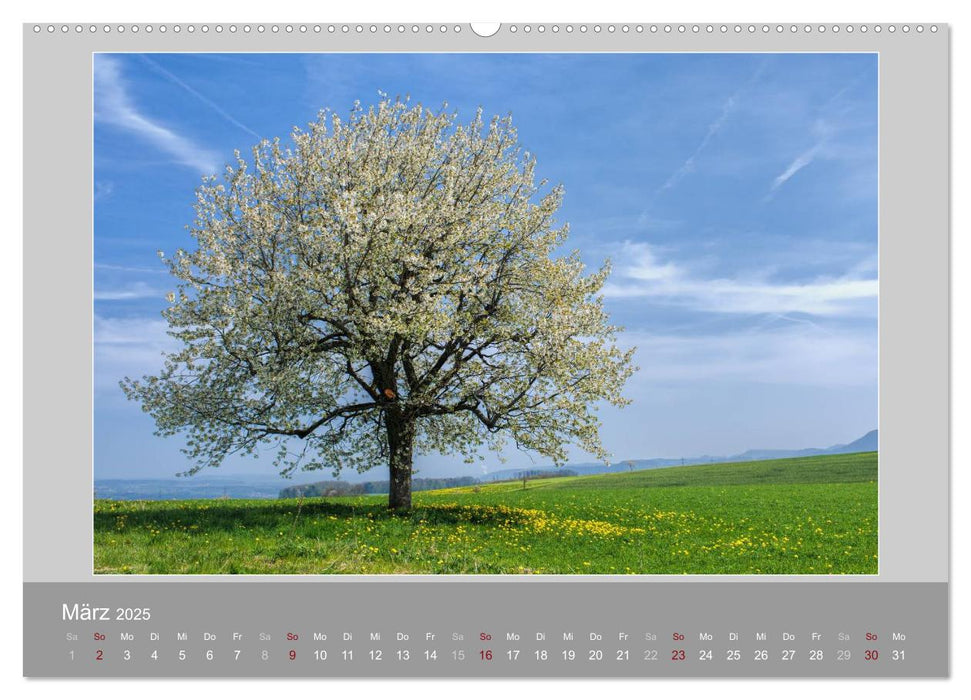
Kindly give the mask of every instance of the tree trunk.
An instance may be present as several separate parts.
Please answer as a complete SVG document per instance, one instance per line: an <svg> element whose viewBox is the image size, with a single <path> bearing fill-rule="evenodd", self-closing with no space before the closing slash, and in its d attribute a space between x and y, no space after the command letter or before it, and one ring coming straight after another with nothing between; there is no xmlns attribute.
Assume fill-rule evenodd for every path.
<svg viewBox="0 0 971 700"><path fill-rule="evenodd" d="M405 512L411 510L412 465L415 430L414 418L403 416L400 411L389 409L385 414L389 451L389 510L396 512Z"/></svg>

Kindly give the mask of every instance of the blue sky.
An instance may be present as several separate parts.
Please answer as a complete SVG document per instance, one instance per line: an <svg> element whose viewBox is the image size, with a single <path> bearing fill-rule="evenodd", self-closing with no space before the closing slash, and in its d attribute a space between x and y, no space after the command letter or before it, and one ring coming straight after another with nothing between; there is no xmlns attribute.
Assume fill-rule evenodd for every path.
<svg viewBox="0 0 971 700"><path fill-rule="evenodd" d="M559 220L571 224L570 242L593 267L610 257L615 267L604 293L614 322L625 327L621 343L636 346L640 371L629 383L630 408L602 411L604 442L616 459L731 454L750 448L798 448L848 442L877 426L877 60L876 54L465 54L117 54L94 58L94 187L95 477L167 477L188 467L177 439L154 438L152 420L118 388L119 379L158 371L161 352L171 347L160 312L173 285L155 252L192 247L188 232L195 190L204 174L219 172L237 148L246 153L260 138L287 137L294 126L305 126L324 107L346 115L354 101L376 102L380 91L437 108L446 101L464 122L480 104L488 115L512 113L523 146L536 156L538 174L566 187ZM417 466L425 476L480 472L446 456L419 456ZM270 459L227 461L221 473L271 473ZM509 453L506 467L530 464L530 456ZM364 477L386 479L386 468L377 468ZM504 466L489 455L484 468ZM295 478L330 478L323 472Z"/></svg>

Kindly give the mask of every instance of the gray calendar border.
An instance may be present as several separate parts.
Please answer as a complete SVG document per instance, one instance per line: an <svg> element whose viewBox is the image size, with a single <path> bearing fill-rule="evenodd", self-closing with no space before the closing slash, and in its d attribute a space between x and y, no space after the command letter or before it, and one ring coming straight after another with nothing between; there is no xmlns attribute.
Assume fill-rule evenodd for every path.
<svg viewBox="0 0 971 700"><path fill-rule="evenodd" d="M947 582L949 574L950 367L949 198L949 28L945 25L907 25L915 31L862 30L819 33L817 25L761 33L761 24L693 31L694 25L660 25L660 31L623 32L621 23L569 33L511 31L507 25L491 38L478 37L468 28L397 33L367 22L358 34L356 24L337 25L334 32L286 32L286 25L267 24L265 33L228 32L229 25L180 25L185 31L160 33L159 28L104 32L102 26L72 25L42 25L24 24L24 581L105 581L92 573L92 267L92 194L91 55L101 52L876 52L880 63L880 484L880 576L777 576L770 580ZM669 580L673 577L368 576L248 576L247 581L332 580L484 581L552 581ZM138 576L128 581L227 581L231 576ZM763 576L691 576L698 581L767 581ZM63 289L75 289L80 293L65 297Z"/></svg>
<svg viewBox="0 0 971 700"><path fill-rule="evenodd" d="M866 586L800 582L695 584L617 582L606 597L598 582L538 587L519 582L502 585L481 581L445 586L410 585L391 596L381 583L341 580L326 585L242 581L228 587L198 582L130 584L118 580L93 583L24 583L24 675L39 677L684 677L696 678L729 677L845 678L854 677L945 677L949 674L948 587L946 583L888 583ZM95 620L65 619L73 605L105 611ZM130 622L118 619L118 608L147 611L150 619ZM685 664L670 664L671 646L684 647ZM314 663L313 648L325 648L330 663ZM437 662L422 662L422 649L438 648ZM587 663L587 651L600 646L603 662ZM642 663L645 646L658 652L657 663ZM384 649L381 663L369 662L368 649ZM621 660L611 655L618 646L627 647L632 657ZM767 651L766 663L752 663L754 649ZM724 652L733 646L745 656L730 662ZM408 663L395 658L395 649L410 649ZM866 661L865 648L878 651L877 664ZM464 649L465 662L453 661L450 651ZM493 662L481 663L479 651L493 651ZM850 664L839 662L838 649L851 652ZM569 662L559 654L572 647L577 660ZM706 648L715 653L701 664L698 651ZM533 656L542 647L550 653L545 663ZM340 649L353 649L353 659L341 661ZM795 652L787 661L780 658L783 647ZM506 655L509 649L519 649L515 663ZM813 647L823 653L814 661L809 653ZM904 659L894 659L894 648L905 652ZM94 660L100 648L103 664Z"/></svg>

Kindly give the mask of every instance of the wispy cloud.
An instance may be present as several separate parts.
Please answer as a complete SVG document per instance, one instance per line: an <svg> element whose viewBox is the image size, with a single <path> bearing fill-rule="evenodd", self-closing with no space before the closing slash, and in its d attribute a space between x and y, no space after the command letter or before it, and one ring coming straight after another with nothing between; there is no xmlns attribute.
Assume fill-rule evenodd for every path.
<svg viewBox="0 0 971 700"><path fill-rule="evenodd" d="M725 102L719 115L716 120L709 124L707 131L703 138L695 150L682 164L678 169L674 171L657 191L655 197L672 188L687 175L694 171L696 160L707 147L711 141L722 128L737 105L740 92L736 92Z"/></svg>
<svg viewBox="0 0 971 700"><path fill-rule="evenodd" d="M868 386L876 383L877 336L869 329L849 328L827 329L814 324L788 324L783 326L727 333L687 336L668 334L624 333L619 340L626 345L637 347L636 362L640 369L634 381L645 384L721 381L732 381L813 386Z"/></svg>
<svg viewBox="0 0 971 700"><path fill-rule="evenodd" d="M800 171L811 164L819 158L838 158L841 154L841 150L834 142L840 130L842 114L846 111L845 98L870 72L864 72L856 77L830 97L818 110L819 117L812 123L811 132L813 139L812 145L798 153L785 169L773 180L766 198L771 199L775 192Z"/></svg>
<svg viewBox="0 0 971 700"><path fill-rule="evenodd" d="M177 162L205 174L216 173L220 168L219 159L215 153L195 143L142 113L128 94L123 77L121 63L117 58L98 54L94 62L94 93L95 119L100 122L130 131L169 155Z"/></svg>
<svg viewBox="0 0 971 700"><path fill-rule="evenodd" d="M683 178L695 170L696 162L699 157L715 137L722 129L733 113L737 110L743 93L762 76L767 62L763 61L752 75L724 102L718 115L708 126L706 132L696 148L680 167L671 174L661 187L657 189L652 198L656 199L661 194L677 185Z"/></svg>
<svg viewBox="0 0 971 700"><path fill-rule="evenodd" d="M814 124L812 129L815 140L812 146L797 155L790 163L787 168L774 179L767 198L771 197L777 190L801 170L812 163L819 156L824 155L834 129L829 123L823 120L817 120Z"/></svg>
<svg viewBox="0 0 971 700"><path fill-rule="evenodd" d="M152 287L142 282L137 282L127 286L116 288L95 290L93 296L94 300L99 301L119 301L150 298L162 299L167 292Z"/></svg>
<svg viewBox="0 0 971 700"><path fill-rule="evenodd" d="M96 314L94 318L93 335L95 345L123 345L127 346L140 345L171 345L167 331L169 325L161 318L138 317L124 318L107 317Z"/></svg>
<svg viewBox="0 0 971 700"><path fill-rule="evenodd" d="M774 179L771 188L772 193L779 188L800 170L814 161L824 145L820 142L804 152L798 155L783 172Z"/></svg>
<svg viewBox="0 0 971 700"><path fill-rule="evenodd" d="M694 310L725 313L772 314L803 313L820 316L860 315L869 317L875 313L875 301L878 294L878 279L865 274L869 267L856 267L840 277L821 277L806 283L774 282L755 276L747 278L704 278L693 274L684 266L661 260L654 249L648 244L627 242L616 258L625 261L616 271L617 281L610 281L603 287L606 298L620 299L645 298Z"/></svg>
<svg viewBox="0 0 971 700"><path fill-rule="evenodd" d="M177 342L167 334L167 324L161 318L134 317L130 318L113 318L94 315L93 336L96 368L95 377L95 390L119 394L118 382L125 377L139 377L159 371L163 365L162 354L176 350Z"/></svg>
<svg viewBox="0 0 971 700"><path fill-rule="evenodd" d="M164 274L168 274L167 268L154 268L135 266L122 265L106 263L99 263L95 262L93 268L105 270L136 273Z"/></svg>
<svg viewBox="0 0 971 700"><path fill-rule="evenodd" d="M175 75L147 56L141 54L140 58L148 65L156 71L195 97L225 119L225 120L259 140L261 138L259 134L241 122L209 98L200 93Z"/></svg>
<svg viewBox="0 0 971 700"><path fill-rule="evenodd" d="M109 181L97 181L94 185L94 190L93 199L97 202L106 199L112 195L114 191L114 184Z"/></svg>

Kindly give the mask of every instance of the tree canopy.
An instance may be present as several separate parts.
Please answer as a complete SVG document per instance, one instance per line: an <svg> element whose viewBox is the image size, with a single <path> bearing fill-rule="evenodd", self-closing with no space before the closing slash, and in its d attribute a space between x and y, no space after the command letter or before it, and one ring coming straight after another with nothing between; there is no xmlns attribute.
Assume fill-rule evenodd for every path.
<svg viewBox="0 0 971 700"><path fill-rule="evenodd" d="M220 464L228 455L273 448L278 470L390 467L392 508L409 508L413 453L433 451L473 459L481 448L500 449L507 441L563 464L568 443L605 458L596 411L598 403L627 404L620 391L632 371L632 351L619 349L600 295L610 265L587 274L578 252L557 255L569 231L554 221L564 190L535 179L535 158L519 146L511 117L484 119L481 109L467 125L446 109L436 113L404 100L384 99L366 110L357 104L346 121L326 110L305 130L295 129L287 146L278 139L257 144L248 163L238 152L222 178L207 178L196 194L195 249L164 257L178 285L163 313L181 348L167 356L158 375L122 381L124 391L154 417L159 435L184 433L193 471Z"/></svg>

